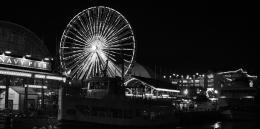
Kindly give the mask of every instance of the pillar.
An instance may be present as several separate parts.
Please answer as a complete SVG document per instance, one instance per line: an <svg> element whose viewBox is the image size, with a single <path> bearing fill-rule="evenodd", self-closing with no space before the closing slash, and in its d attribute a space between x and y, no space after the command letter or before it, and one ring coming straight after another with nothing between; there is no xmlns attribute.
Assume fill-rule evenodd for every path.
<svg viewBox="0 0 260 129"><path fill-rule="evenodd" d="M10 80L10 76L6 76L5 81L6 88L5 89L5 109L8 109L8 104L9 96L9 92Z"/></svg>
<svg viewBox="0 0 260 129"><path fill-rule="evenodd" d="M27 113L28 113L28 87L29 83L27 78L25 78L23 82L23 84L25 89L24 93L25 91L24 96L24 112Z"/></svg>

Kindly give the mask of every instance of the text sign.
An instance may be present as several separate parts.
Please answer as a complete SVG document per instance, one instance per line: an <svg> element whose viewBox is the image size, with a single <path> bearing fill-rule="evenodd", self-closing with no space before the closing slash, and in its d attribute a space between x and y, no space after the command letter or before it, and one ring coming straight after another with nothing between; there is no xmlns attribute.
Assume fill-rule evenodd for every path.
<svg viewBox="0 0 260 129"><path fill-rule="evenodd" d="M17 58L9 56L4 55L0 55L0 64L9 65L17 66L21 67L34 68L34 69L49 70L50 72L51 68L50 64L49 62L39 61L32 60L24 58Z"/></svg>

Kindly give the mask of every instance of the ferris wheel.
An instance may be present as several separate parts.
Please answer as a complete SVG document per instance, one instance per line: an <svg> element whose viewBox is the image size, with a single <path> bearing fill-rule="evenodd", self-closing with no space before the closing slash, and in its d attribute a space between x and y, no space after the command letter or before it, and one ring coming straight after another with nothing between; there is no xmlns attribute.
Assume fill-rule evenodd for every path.
<svg viewBox="0 0 260 129"><path fill-rule="evenodd" d="M106 68L106 75L110 77L117 76L121 76L122 68L124 64L124 76L128 73L132 65L133 60L135 55L135 40L134 36L133 31L129 23L125 18L125 17L115 10L107 7L101 6L97 6L86 9L76 15L68 24L65 29L61 38L60 46L59 51L62 68L67 75L72 77L72 79L80 79L78 80L86 79L101 74Z"/></svg>

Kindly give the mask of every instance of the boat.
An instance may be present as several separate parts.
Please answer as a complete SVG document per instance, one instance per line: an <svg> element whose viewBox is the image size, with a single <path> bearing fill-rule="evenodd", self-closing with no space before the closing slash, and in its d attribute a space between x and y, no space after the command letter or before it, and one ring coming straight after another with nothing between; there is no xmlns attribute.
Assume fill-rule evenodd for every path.
<svg viewBox="0 0 260 129"><path fill-rule="evenodd" d="M259 90L258 86L254 85L255 86L251 85L251 86L247 83L249 82L248 78L243 77L238 79L234 81L231 82L233 83L229 86L224 87L221 89L221 93L219 99L219 109L224 119L233 120L257 120L260 116L259 107L260 109L259 96Z"/></svg>
<svg viewBox="0 0 260 129"><path fill-rule="evenodd" d="M160 100L152 99L134 98L126 96L125 89L122 82L123 82L121 77L100 77L96 76L88 79L84 81L72 81L70 85L64 86L60 89L59 98L58 121L63 125L71 123L79 123L85 125L107 125L111 126L144 127L152 127L161 126L176 125L179 121L176 115L176 111L171 102Z"/></svg>

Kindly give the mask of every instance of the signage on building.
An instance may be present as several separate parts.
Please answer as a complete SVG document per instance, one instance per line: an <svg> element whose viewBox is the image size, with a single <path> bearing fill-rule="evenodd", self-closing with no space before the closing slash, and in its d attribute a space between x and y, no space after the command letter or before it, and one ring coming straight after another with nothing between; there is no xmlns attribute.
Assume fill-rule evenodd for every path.
<svg viewBox="0 0 260 129"><path fill-rule="evenodd" d="M21 67L31 68L45 70L49 70L50 72L51 68L50 64L49 62L41 61L37 61L24 58L18 58L4 55L0 55L0 64L9 65Z"/></svg>

